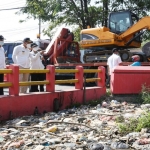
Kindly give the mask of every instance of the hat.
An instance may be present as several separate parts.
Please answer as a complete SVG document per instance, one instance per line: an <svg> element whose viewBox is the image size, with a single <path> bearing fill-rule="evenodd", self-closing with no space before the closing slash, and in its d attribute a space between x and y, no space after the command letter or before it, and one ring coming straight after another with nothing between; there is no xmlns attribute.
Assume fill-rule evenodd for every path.
<svg viewBox="0 0 150 150"><path fill-rule="evenodd" d="M0 40L4 40L4 38L1 34L0 36Z"/></svg>
<svg viewBox="0 0 150 150"><path fill-rule="evenodd" d="M31 48L39 46L35 43L32 43L31 46Z"/></svg>
<svg viewBox="0 0 150 150"><path fill-rule="evenodd" d="M117 48L113 48L112 50L113 54L114 52L118 52L118 49Z"/></svg>
<svg viewBox="0 0 150 150"><path fill-rule="evenodd" d="M135 61L133 62L140 61L140 56L139 55L136 55L132 56L132 60Z"/></svg>
<svg viewBox="0 0 150 150"><path fill-rule="evenodd" d="M33 43L32 39L31 41L30 38L26 38L22 41L24 42Z"/></svg>

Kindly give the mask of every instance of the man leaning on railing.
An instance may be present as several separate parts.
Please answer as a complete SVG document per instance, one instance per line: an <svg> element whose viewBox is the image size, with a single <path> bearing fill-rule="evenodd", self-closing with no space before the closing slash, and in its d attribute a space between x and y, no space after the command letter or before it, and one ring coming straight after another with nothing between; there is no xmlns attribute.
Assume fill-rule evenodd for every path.
<svg viewBox="0 0 150 150"><path fill-rule="evenodd" d="M5 57L5 55L4 48L2 47L4 43L4 38L1 34L0 37L0 69L2 69L6 68ZM0 74L0 82L3 82L4 74ZM4 94L3 89L3 87L0 87L0 95L3 95Z"/></svg>

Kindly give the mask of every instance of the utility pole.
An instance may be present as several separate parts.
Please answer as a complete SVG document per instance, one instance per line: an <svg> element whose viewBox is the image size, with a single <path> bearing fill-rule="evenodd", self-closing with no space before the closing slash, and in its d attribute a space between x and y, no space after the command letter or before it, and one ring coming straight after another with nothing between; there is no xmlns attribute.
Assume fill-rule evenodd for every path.
<svg viewBox="0 0 150 150"><path fill-rule="evenodd" d="M41 20L39 16L39 32L37 38L41 39L40 38L41 36Z"/></svg>

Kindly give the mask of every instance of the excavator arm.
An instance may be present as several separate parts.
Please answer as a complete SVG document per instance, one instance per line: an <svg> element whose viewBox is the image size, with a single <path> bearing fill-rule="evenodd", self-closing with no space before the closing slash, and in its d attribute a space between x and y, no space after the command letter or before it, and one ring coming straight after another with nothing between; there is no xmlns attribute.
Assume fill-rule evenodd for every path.
<svg viewBox="0 0 150 150"><path fill-rule="evenodd" d="M148 17L145 17L141 19L135 24L129 28L129 29L122 33L119 37L121 39L123 39L131 35L133 35L133 34L138 32L144 29L150 30L150 17L146 16Z"/></svg>

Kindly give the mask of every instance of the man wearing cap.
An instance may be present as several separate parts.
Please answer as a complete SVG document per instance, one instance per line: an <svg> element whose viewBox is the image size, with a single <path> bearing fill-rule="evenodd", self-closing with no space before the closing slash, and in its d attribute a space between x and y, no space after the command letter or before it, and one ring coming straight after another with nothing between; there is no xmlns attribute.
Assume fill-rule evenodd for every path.
<svg viewBox="0 0 150 150"><path fill-rule="evenodd" d="M30 68L30 64L29 59L30 53L31 43L34 43L29 39L31 38L26 38L23 40L23 44L16 46L13 51L12 58L14 62L14 64L20 65L19 66L19 68L22 69L28 69ZM28 81L29 74L20 74L19 77L19 81ZM27 92L27 88L29 87L25 86L21 86L20 89L20 93L25 93Z"/></svg>
<svg viewBox="0 0 150 150"><path fill-rule="evenodd" d="M44 66L42 62L42 56L43 58L42 54L45 52L43 51L38 52L39 48L40 49L36 43L32 43L31 45L31 49L32 51L30 53L30 69L44 69ZM44 79L43 74L41 73L32 73L31 76L31 81L43 81ZM38 92L39 90L41 91L40 92L44 91L44 85L40 85L40 89L39 89L38 90L38 85L31 85L30 92Z"/></svg>
<svg viewBox="0 0 150 150"><path fill-rule="evenodd" d="M5 57L5 55L4 48L2 47L4 43L4 38L1 34L0 37L0 69L2 69L6 68ZM4 76L4 74L0 74L0 82L3 82ZM0 95L1 95L5 94L3 92L3 87L0 87Z"/></svg>
<svg viewBox="0 0 150 150"><path fill-rule="evenodd" d="M107 61L108 69L108 77L107 84L108 88L110 84L110 79L112 71L113 71L114 67L119 66L119 65L122 61L119 55L118 49L117 48L113 48L112 51L113 54L109 57Z"/></svg>

